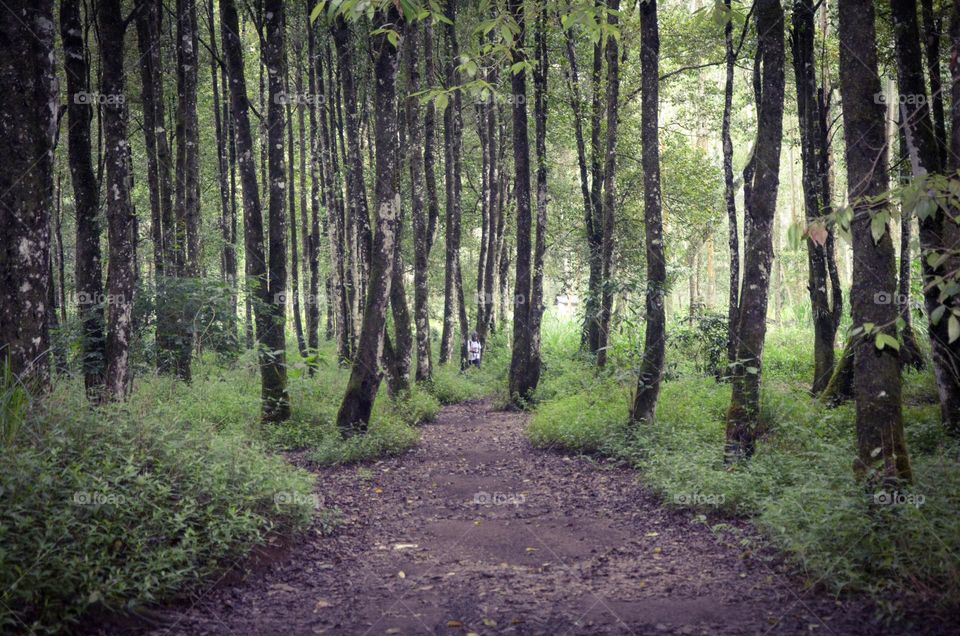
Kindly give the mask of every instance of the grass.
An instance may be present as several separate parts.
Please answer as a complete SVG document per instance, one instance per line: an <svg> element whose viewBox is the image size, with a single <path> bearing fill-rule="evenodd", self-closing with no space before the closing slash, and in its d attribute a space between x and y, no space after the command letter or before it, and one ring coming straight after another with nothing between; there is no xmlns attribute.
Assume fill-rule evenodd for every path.
<svg viewBox="0 0 960 636"><path fill-rule="evenodd" d="M482 371L463 374L446 366L437 368L435 382L392 400L383 386L367 435L342 440L334 421L350 371L335 364L335 352L327 347L319 354L320 365L312 376L301 363L291 362L288 387L294 414L287 423L266 425L260 422L260 380L255 355L249 351L227 364L211 355L195 363L192 384L141 372L129 402L94 409L87 403L79 378L59 379L50 394L32 402L7 376L0 376L0 555L0 632L62 632L93 607L132 608L180 595L203 584L208 577L279 534L298 534L315 522L322 532L337 524L337 510L320 509L313 475L286 462L281 452L304 451L317 463L340 464L364 461L406 451L419 441L418 425L435 418L442 404L478 398L494 392L507 355L503 343L491 347L490 364Z"/></svg>
<svg viewBox="0 0 960 636"><path fill-rule="evenodd" d="M731 468L723 464L724 414L730 398L730 386L688 371L663 384L656 425L633 429L626 425L633 380L628 369L596 371L576 351L576 334L567 333L563 346L543 352L550 371L537 394L541 400L527 432L534 445L615 457L637 468L647 486L662 496L665 505L688 509L714 519L728 515L750 518L774 545L788 553L802 577L836 593L851 591L868 593L889 616L911 607L948 613L960 606L960 471L957 461L960 449L941 427L932 373L906 373L904 377L904 421L916 476L914 485L897 491L898 505L879 505L895 494L867 491L851 477L855 451L854 411L851 404L828 410L806 393L812 374L811 336L803 329L773 330L765 348L763 415L771 430L748 463ZM671 348L668 355L683 356L688 352Z"/></svg>

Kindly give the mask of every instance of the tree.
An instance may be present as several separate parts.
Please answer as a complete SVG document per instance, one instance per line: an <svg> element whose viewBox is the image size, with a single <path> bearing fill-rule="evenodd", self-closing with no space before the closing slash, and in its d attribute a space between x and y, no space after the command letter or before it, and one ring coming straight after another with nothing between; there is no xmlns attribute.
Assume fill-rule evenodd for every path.
<svg viewBox="0 0 960 636"><path fill-rule="evenodd" d="M289 406L285 385L280 384L273 351L268 344L273 314L267 306L273 303L267 278L267 266L264 245L263 223L252 136L248 112L249 108L244 71L243 49L239 37L239 22L235 0L220 0L221 35L230 83L231 111L233 119L243 197L245 264L248 283L247 293L253 297L251 304L254 310L257 337L261 342L258 353L262 388L262 413L265 420L287 419Z"/></svg>
<svg viewBox="0 0 960 636"><path fill-rule="evenodd" d="M728 362L733 364L736 354L736 329L738 321L739 309L740 261L738 227L733 166L733 143L731 133L731 126L736 56L733 44L733 15L731 7L731 0L724 0L724 5L727 15L724 31L725 35L725 66L724 103L721 133L723 153L724 183L725 188L724 192L728 223L728 240L730 267L728 309L728 336L727 340Z"/></svg>
<svg viewBox="0 0 960 636"><path fill-rule="evenodd" d="M398 50L390 41L387 32L371 35L376 91L375 125L376 153L375 181L376 231L372 247L366 300L358 345L346 391L337 416L337 425L344 437L366 432L381 379L379 367L386 333L385 329L395 261L396 221L400 205L400 195L398 187L399 163L398 122L396 91L396 78L398 63ZM374 24L397 26L401 24L401 15L391 3L387 8L376 11Z"/></svg>
<svg viewBox="0 0 960 636"><path fill-rule="evenodd" d="M664 298L666 283L666 262L663 235L658 122L659 100L659 58L660 42L656 0L649 0L640 4L641 36L642 110L641 115L642 139L642 158L644 177L644 213L647 278L645 305L646 319L644 354L639 374L637 390L631 414L632 420L652 423L655 418L665 359L666 329Z"/></svg>
<svg viewBox="0 0 960 636"><path fill-rule="evenodd" d="M744 274L740 297L740 307L737 331L737 354L732 373L733 390L726 420L726 461L736 461L750 456L762 431L760 416L760 392L763 348L766 331L766 318L771 265L773 256L772 233L778 188L784 95L784 39L783 11L778 0L758 0L755 6L759 69L754 72L760 76L760 94L757 136L752 162L754 166L748 197L745 190L746 226L744 252Z"/></svg>
<svg viewBox="0 0 960 636"><path fill-rule="evenodd" d="M529 305L530 353L528 382L534 389L539 382L541 367L541 327L544 308L544 262L546 250L548 191L548 176L546 140L547 132L547 107L549 67L547 43L547 20L546 3L539 3L535 29L535 44L536 64L533 69L534 87L535 150L537 161L536 182L537 186L536 195L537 223L535 239L531 298Z"/></svg>
<svg viewBox="0 0 960 636"><path fill-rule="evenodd" d="M601 293L598 331L599 335L599 345L597 351L597 363L599 367L605 366L613 306L613 278L617 196L616 191L617 148L619 124L620 79L619 74L619 49L616 37L611 36L606 38L605 53L607 68L606 103L606 133L603 175L601 262ZM618 23L619 0L609 0L607 8L607 21L614 29Z"/></svg>
<svg viewBox="0 0 960 636"><path fill-rule="evenodd" d="M934 316L944 314L947 306L956 307L960 298L949 290L956 245L951 241L954 223L948 222L947 215L935 209L931 214L918 215L925 305L930 322L928 329L934 370L937 381L943 423L948 430L960 433L960 338L951 337L950 324L958 325L956 316L934 321ZM944 173L935 127L925 89L916 0L894 0L891 4L898 79L901 94L906 96L901 105L907 147L916 187L924 191L928 177Z"/></svg>
<svg viewBox="0 0 960 636"><path fill-rule="evenodd" d="M836 292L831 297L830 290L839 291L838 287L829 287L829 264L833 259L833 241L822 215L831 208L821 189L824 181L821 174L828 169L819 138L821 130L814 55L815 25L815 8L812 0L795 0L793 18L792 48L797 96L802 166L802 183L807 224L811 226L806 240L808 256L808 285L814 325L814 375L811 392L818 395L824 390L833 372L835 339L842 313L842 303Z"/></svg>
<svg viewBox="0 0 960 636"><path fill-rule="evenodd" d="M63 45L67 96L68 156L74 196L76 224L76 285L78 313L82 320L81 345L81 362L87 394L93 398L102 389L105 359L105 346L103 296L99 214L99 191L91 154L91 122L93 110L90 100L89 72L85 47L79 0L62 0L60 11L61 37ZM147 104L151 101L144 92L144 122L152 112ZM161 228L160 219L155 217L155 243ZM138 27L143 20L142 9L138 13ZM152 156L148 142L148 158ZM162 264L162 255L157 262Z"/></svg>
<svg viewBox="0 0 960 636"><path fill-rule="evenodd" d="M104 103L102 117L106 179L106 214L108 226L108 267L105 393L103 397L112 400L126 399L132 386L133 372L130 360L130 348L133 331L133 308L136 285L135 250L135 215L130 198L130 180L128 154L127 123L123 61L125 24L119 0L101 0L97 5L97 15L101 37L100 48L101 79L100 94Z"/></svg>
<svg viewBox="0 0 960 636"><path fill-rule="evenodd" d="M531 205L528 128L526 102L526 65L527 57L524 47L526 31L525 18L526 10L522 0L509 0L508 7L511 16L516 25L516 32L510 44L509 61L513 66L511 78L514 174L514 193L516 200L516 275L513 305L513 344L508 385L511 399L517 401L529 399L539 379L539 368L535 369L531 359L532 336L531 313Z"/></svg>
<svg viewBox="0 0 960 636"><path fill-rule="evenodd" d="M54 59L55 22L53 0L13 2L0 22L0 41L5 42L3 59L0 63L0 80L5 88L0 96L0 126L4 132L0 139L4 160L0 173L0 222L5 234L3 250L0 254L0 356L9 360L10 368L29 388L44 388L49 382L49 332L46 312L50 272L50 212L53 208L53 148L59 103Z"/></svg>
<svg viewBox="0 0 960 636"><path fill-rule="evenodd" d="M421 89L420 68L419 26L414 23L408 26L407 64L408 86L409 95L406 100L405 108L407 132L407 158L411 188L411 213L414 247L414 320L416 328L416 367L415 378L419 383L431 380L432 370L429 318L429 299L428 274L430 243L428 220L425 208L423 170L424 141L421 127L419 99L416 95Z"/></svg>
<svg viewBox="0 0 960 636"><path fill-rule="evenodd" d="M287 242L286 190L289 184L284 158L285 108L283 102L286 61L285 56L285 17L283 0L266 0L264 7L266 33L264 55L268 73L269 102L267 109L268 132L269 224L269 269L265 283L267 287L267 303L263 309L267 316L262 333L258 333L263 349L263 390L264 416L267 421L284 421L290 417L290 405L287 393L286 344L285 332L286 316Z"/></svg>
<svg viewBox="0 0 960 636"><path fill-rule="evenodd" d="M880 93L875 36L874 6L869 0L847 0L839 4L839 35L845 44L840 51L840 78L848 173L848 191L853 210L851 229L854 251L852 301L853 325L863 336L854 343L854 375L858 456L853 468L859 477L910 480L911 473L902 424L899 360L895 337L896 308L888 302L877 302L878 295L893 293L895 289L894 254L891 236L884 221L882 235L876 238L871 230L876 215L887 213L887 170L885 162L886 142L884 127L884 106L874 98Z"/></svg>

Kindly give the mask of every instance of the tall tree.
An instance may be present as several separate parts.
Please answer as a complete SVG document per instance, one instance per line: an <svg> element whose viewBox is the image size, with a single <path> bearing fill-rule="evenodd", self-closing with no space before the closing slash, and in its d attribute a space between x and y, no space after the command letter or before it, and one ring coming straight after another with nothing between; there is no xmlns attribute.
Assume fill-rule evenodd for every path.
<svg viewBox="0 0 960 636"><path fill-rule="evenodd" d="M645 305L646 319L644 351L636 394L631 414L633 420L651 423L655 420L657 402L663 376L666 336L664 300L666 281L666 265L663 234L658 123L659 101L659 53L660 45L657 4L655 0L649 0L640 4L642 97L641 107L642 161L644 174L645 240L647 272L647 283Z"/></svg>
<svg viewBox="0 0 960 636"><path fill-rule="evenodd" d="M602 202L603 168L602 124L605 110L602 88L602 75L604 56L604 41L601 37L594 43L591 76L591 110L590 114L591 130L590 148L591 182L590 193L591 207L586 220L589 272L587 297L585 304L585 325L583 338L590 352L598 355L601 348L601 328L602 298L604 286L602 249L603 241L603 206ZM599 11L603 6L601 0L596 0L595 6Z"/></svg>
<svg viewBox="0 0 960 636"><path fill-rule="evenodd" d="M416 368L415 377L418 382L426 382L432 378L429 318L429 265L430 243L428 220L425 208L423 170L423 132L421 127L419 99L416 95L421 89L419 26L414 23L408 26L407 63L408 87L409 95L406 100L405 110L407 131L407 159L410 176L411 200L411 213L414 247L414 320L416 328Z"/></svg>
<svg viewBox="0 0 960 636"><path fill-rule="evenodd" d="M375 121L376 156L375 179L376 229L370 264L370 275L361 331L345 395L337 416L337 425L343 435L348 436L366 431L381 378L379 367L385 338L385 330L395 259L395 232L400 203L398 184L399 165L398 120L396 92L396 78L399 53L383 31L370 37L374 61L376 112ZM401 16L392 4L386 9L377 11L374 17L375 25L401 25Z"/></svg>
<svg viewBox="0 0 960 636"><path fill-rule="evenodd" d="M546 238L548 218L548 176L546 139L547 135L547 107L549 67L547 43L547 18L546 3L539 3L536 17L535 34L535 47L536 63L533 70L534 89L535 150L537 161L536 182L537 186L536 193L537 224L535 240L531 298L529 305L530 341L530 376L529 383L535 388L539 382L541 367L541 327L544 308L544 262L546 250Z"/></svg>
<svg viewBox="0 0 960 636"><path fill-rule="evenodd" d="M319 294L321 226L320 213L321 198L326 196L321 175L321 139L318 127L318 106L321 102L318 88L319 54L315 40L315 29L307 17L307 23L307 88L311 98L307 104L309 126L310 216L310 232L307 257L309 262L310 274L309 294L313 301L307 307L308 347L315 352L319 346L320 307L316 300ZM339 273L334 266L330 271L327 281L327 307L331 331L327 337L332 337L333 320L338 307L339 289ZM313 5L312 0L308 0L305 4L307 16L312 12Z"/></svg>
<svg viewBox="0 0 960 636"><path fill-rule="evenodd" d="M459 320L461 334L459 350L461 364L465 359L464 351L468 328L463 292L460 257L461 227L462 212L461 207L462 103L460 90L455 90L461 80L456 66L460 56L456 30L456 0L450 0L445 6L447 53L445 67L445 80L447 89L455 91L447 104L444 114L445 144L446 226L445 233L446 245L444 303L444 315L441 339L440 364L446 363L451 359L455 346L456 325Z"/></svg>
<svg viewBox="0 0 960 636"><path fill-rule="evenodd" d="M539 369L534 369L531 359L532 332L530 319L532 290L531 271L531 208L529 146L526 100L526 68L527 56L524 49L526 30L525 17L526 11L523 0L509 0L508 8L516 27L510 47L512 109L513 131L514 188L516 202L516 254L516 275L513 308L513 346L509 374L509 394L513 400L528 400L539 379Z"/></svg>
<svg viewBox="0 0 960 636"><path fill-rule="evenodd" d="M100 94L103 98L103 115L104 157L106 176L106 213L108 225L108 276L105 399L123 400L132 388L133 371L130 359L130 349L133 332L133 309L136 284L135 253L136 244L134 211L130 197L130 176L129 171L124 68L123 70L125 24L119 0L103 0L97 4L97 15L100 32L100 57L101 75Z"/></svg>
<svg viewBox="0 0 960 636"><path fill-rule="evenodd" d="M99 187L94 170L91 152L91 124L93 109L88 97L90 93L89 75L79 0L63 0L60 9L61 38L64 50L67 97L68 157L74 196L76 227L76 285L78 313L82 320L81 343L81 364L83 370L85 388L89 396L95 396L102 386L105 360L105 347L103 295L99 213ZM145 127L148 110L146 92L144 102ZM155 219L155 230L160 230L159 219ZM142 18L138 14L138 25Z"/></svg>
<svg viewBox="0 0 960 636"><path fill-rule="evenodd" d="M725 65L724 104L721 130L723 154L724 184L724 192L728 223L728 241L730 270L729 281L728 312L728 335L727 340L728 362L733 364L736 353L736 327L738 322L739 308L740 263L739 240L736 201L736 191L733 167L733 145L731 131L735 68L737 55L734 49L733 34L733 14L730 0L723 0L727 16L724 30L725 36Z"/></svg>
<svg viewBox="0 0 960 636"><path fill-rule="evenodd" d="M752 455L757 438L761 435L760 394L763 348L766 330L766 318L771 266L773 255L772 235L778 188L784 97L784 15L779 0L757 0L755 7L758 42L760 93L757 135L753 158L754 168L746 212L744 274L740 297L740 308L737 335L737 355L733 370L733 387L731 403L727 413L726 440L726 456L728 461L735 461Z"/></svg>
<svg viewBox="0 0 960 636"><path fill-rule="evenodd" d="M958 296L949 291L950 261L956 247L951 241L952 230L945 214L936 209L930 214L918 216L925 304L930 321L929 330L934 371L937 380L942 420L949 430L960 432L960 338L951 338L950 329L951 319L933 320L933 316L946 313L939 307L956 306ZM916 0L893 0L891 4L899 89L907 98L901 102L904 130L914 178L918 180L922 189L924 181L930 175L942 174L944 169L925 87Z"/></svg>
<svg viewBox="0 0 960 636"><path fill-rule="evenodd" d="M605 52L607 66L606 105L606 133L603 178L601 261L601 293L599 319L599 346L597 350L597 364L601 367L605 366L609 341L609 332L612 319L613 296L614 243L617 199L616 190L617 149L619 122L619 90L620 86L619 67L619 48L616 37L606 37ZM616 29L618 22L619 0L609 0L607 4L607 23Z"/></svg>
<svg viewBox="0 0 960 636"><path fill-rule="evenodd" d="M806 220L811 229L807 237L808 267L808 287L812 308L814 327L814 375L811 392L818 395L825 389L833 371L835 339L841 316L839 299L830 295L828 263L832 256L833 243L827 240L828 225L821 217L830 206L824 199L821 187L824 182L821 175L827 168L820 141L820 119L814 56L815 38L815 9L813 0L795 0L793 10L792 49L797 97L802 167L802 182Z"/></svg>
<svg viewBox="0 0 960 636"><path fill-rule="evenodd" d="M267 420L287 419L289 407L285 384L280 381L286 378L277 374L275 351L269 344L272 329L273 311L267 306L273 303L267 276L267 265L264 247L264 233L262 212L254 153L254 147L249 117L249 107L244 70L243 48L239 36L239 21L235 0L220 0L221 36L230 82L231 109L234 126L238 163L243 195L245 264L248 283L248 294L253 296L252 303L257 337L261 342L259 349L259 363L261 374L263 418Z"/></svg>
<svg viewBox="0 0 960 636"><path fill-rule="evenodd" d="M282 421L289 418L290 406L287 388L286 348L285 329L286 320L287 242L286 190L290 186L284 156L285 109L282 97L285 91L284 81L286 65L285 50L285 13L283 0L266 0L264 7L266 32L264 56L268 74L269 103L267 109L267 121L269 196L268 214L269 232L268 276L265 282L268 288L265 330L260 336L266 360L263 391L265 420Z"/></svg>
<svg viewBox="0 0 960 636"><path fill-rule="evenodd" d="M49 381L49 332L46 311L49 293L50 215L54 202L53 150L59 103L54 50L55 32L53 0L35 0L30 2L17 1L6 7L6 15L0 18L0 40L3 44L0 78L5 88L0 95L0 146L4 159L0 172L0 227L4 227L4 246L0 254L0 358L8 358L11 370L30 388L43 388Z"/></svg>
<svg viewBox="0 0 960 636"><path fill-rule="evenodd" d="M878 75L874 7L870 0L847 0L839 3L839 36L844 43L840 50L840 78L848 173L848 191L853 210L851 229L854 248L852 302L853 325L862 331L864 337L857 337L854 347L854 375L858 456L853 468L858 476L869 478L910 479L911 473L902 425L900 369L895 337L896 308L890 303L875 302L878 294L893 294L895 290L894 250L887 223L883 222L883 234L876 240L871 230L877 215L887 213L886 137L884 123L884 106L875 99L881 89Z"/></svg>

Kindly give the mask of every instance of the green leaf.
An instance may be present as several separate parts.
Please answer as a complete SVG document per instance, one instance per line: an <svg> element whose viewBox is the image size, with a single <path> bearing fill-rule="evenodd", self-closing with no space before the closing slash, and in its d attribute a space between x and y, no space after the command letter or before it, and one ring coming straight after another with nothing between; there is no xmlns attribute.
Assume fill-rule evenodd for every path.
<svg viewBox="0 0 960 636"><path fill-rule="evenodd" d="M940 305L931 312L930 317L930 322L934 325L938 325L946 309L946 305Z"/></svg>
<svg viewBox="0 0 960 636"><path fill-rule="evenodd" d="M956 315L951 314L948 320L948 342L952 343L960 337L960 322Z"/></svg>
<svg viewBox="0 0 960 636"><path fill-rule="evenodd" d="M885 213L877 213L871 217L871 233L875 243L879 243L880 240L886 232L887 214Z"/></svg>
<svg viewBox="0 0 960 636"><path fill-rule="evenodd" d="M886 346L898 351L900 350L900 342L894 337L885 333L878 333L875 342L877 349L883 350Z"/></svg>

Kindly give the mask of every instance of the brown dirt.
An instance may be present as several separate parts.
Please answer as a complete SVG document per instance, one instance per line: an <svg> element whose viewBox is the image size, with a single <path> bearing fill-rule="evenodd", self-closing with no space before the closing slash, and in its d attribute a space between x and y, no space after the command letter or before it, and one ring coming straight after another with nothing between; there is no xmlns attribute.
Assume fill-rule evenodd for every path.
<svg viewBox="0 0 960 636"><path fill-rule="evenodd" d="M533 449L524 436L525 415L492 411L488 401L445 407L436 422L423 427L421 445L407 454L363 467L315 468L325 505L340 508L345 523L330 538L314 532L267 564L254 565L185 604L151 612L152 627L102 627L101 633L144 632L157 636L188 634L616 634L818 634L942 633L935 624L895 628L874 623L871 606L856 600L839 601L791 578L786 567L766 550L745 549L739 541L752 533L746 524L726 521L733 530L719 533L692 513L670 510L638 483L635 471L581 457L574 458Z"/></svg>

